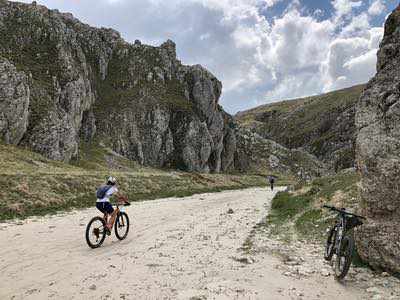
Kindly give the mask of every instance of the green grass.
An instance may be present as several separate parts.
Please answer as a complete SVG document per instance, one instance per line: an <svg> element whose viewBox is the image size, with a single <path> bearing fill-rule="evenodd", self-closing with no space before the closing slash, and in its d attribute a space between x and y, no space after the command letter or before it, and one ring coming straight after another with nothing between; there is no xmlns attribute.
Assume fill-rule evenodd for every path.
<svg viewBox="0 0 400 300"><path fill-rule="evenodd" d="M309 184L296 186L296 191L278 193L272 201L270 213L267 218L267 222L275 228L274 233L292 234L294 232L298 237L313 240L320 240L325 238L326 229L332 224L334 217L331 213L321 208L323 204L330 204L335 206L353 208L357 206L357 184L359 180L358 176L354 171L346 170L335 175L318 178L314 180Z"/></svg>
<svg viewBox="0 0 400 300"><path fill-rule="evenodd" d="M359 177L354 171L346 170L335 175L318 178L306 185L297 185L295 190L291 192L279 192L272 201L270 214L266 218L259 226L268 226L270 234L278 236L283 240L288 242L294 239L298 239L313 242L324 243L326 238L326 230L333 225L336 215L320 207L324 204L333 205L339 207L346 207L354 208L358 206L357 201L357 184L359 181ZM358 267L368 267L355 250L353 260L353 264Z"/></svg>
<svg viewBox="0 0 400 300"><path fill-rule="evenodd" d="M305 196L296 196L292 197L288 192L279 192L275 197L272 202L271 210L271 214L269 216L269 220L276 223L282 223L287 221L296 215L304 209L304 207L308 206L312 198Z"/></svg>
<svg viewBox="0 0 400 300"><path fill-rule="evenodd" d="M296 230L300 235L302 237L312 236L313 238L318 239L325 240L325 235L326 229L332 225L332 218L326 218L322 210L320 209L310 209L301 214L296 220L294 225Z"/></svg>

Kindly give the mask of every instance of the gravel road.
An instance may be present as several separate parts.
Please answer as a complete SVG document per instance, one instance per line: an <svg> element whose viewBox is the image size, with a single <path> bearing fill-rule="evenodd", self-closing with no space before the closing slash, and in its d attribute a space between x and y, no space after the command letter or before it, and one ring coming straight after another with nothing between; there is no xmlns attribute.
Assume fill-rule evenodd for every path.
<svg viewBox="0 0 400 300"><path fill-rule="evenodd" d="M364 299L364 291L337 283L331 278L322 278L318 275L308 277L301 280L286 276L279 270L280 260L271 253L265 253L254 258L249 257L240 249L254 226L266 215L271 200L275 193L263 188L252 188L244 190L196 195L184 198L172 198L135 203L127 209L131 222L131 229L127 239L121 242L113 235L107 239L101 248L93 250L88 248L84 239L85 225L97 212L94 208L51 216L0 224L0 299L214 299Z"/></svg>

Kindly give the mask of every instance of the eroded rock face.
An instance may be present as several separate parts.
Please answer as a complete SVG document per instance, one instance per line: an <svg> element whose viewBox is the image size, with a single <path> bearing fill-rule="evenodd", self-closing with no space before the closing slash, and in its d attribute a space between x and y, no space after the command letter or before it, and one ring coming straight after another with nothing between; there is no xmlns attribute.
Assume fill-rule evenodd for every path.
<svg viewBox="0 0 400 300"><path fill-rule="evenodd" d="M0 57L0 138L6 142L4 143L18 144L22 138L26 130L28 123L28 111L30 96L30 91L27 77L24 72L18 72L13 64L9 61Z"/></svg>
<svg viewBox="0 0 400 300"><path fill-rule="evenodd" d="M78 155L80 139L89 142L95 139L107 142L114 150L141 163L158 167L179 165L182 169L200 171L221 171L221 159L225 135L223 113L218 106L222 85L212 74L200 66L183 66L176 57L176 45L170 39L157 48L137 43L131 45L122 40L117 32L111 29L97 29L81 23L71 15L48 9L39 5L32 5L2 1L0 5L0 54L19 66L27 74L32 74L30 85L19 85L18 81L27 81L13 69L14 78L9 79L7 93L18 86L20 94L31 94L30 108L28 112L29 101L13 100L14 93L5 95L3 103L8 103L9 109L23 115L22 122L12 119L12 113L2 118L3 139L15 143L22 143L52 159L67 161Z"/></svg>
<svg viewBox="0 0 400 300"><path fill-rule="evenodd" d="M358 132L356 148L358 168L362 177L360 190L361 206L369 219L368 223L360 227L357 235L358 245L362 257L375 267L400 272L400 236L399 232L400 224L400 6L388 18L385 25L385 34L378 53L377 74L368 84L361 97L357 108L356 119L356 124Z"/></svg>
<svg viewBox="0 0 400 300"><path fill-rule="evenodd" d="M360 85L315 96L273 103L253 108L247 111L241 112L235 116L239 123L267 139L271 139L290 149L301 148L319 158L334 171L354 167L355 155L355 107L365 86Z"/></svg>
<svg viewBox="0 0 400 300"><path fill-rule="evenodd" d="M242 128L238 128L236 133L237 153L236 151L235 164L237 169L244 171L253 170L251 171L265 170L274 173L293 175L304 180L310 180L319 176L326 175L327 171L327 166L312 155L304 151L297 149L289 149L271 140L266 139L248 129Z"/></svg>
<svg viewBox="0 0 400 300"><path fill-rule="evenodd" d="M101 143L124 156L149 166L177 168L189 171L208 172L218 172L236 169L247 170L242 164L239 153L245 153L252 160L258 159L239 149L242 138L235 129L234 121L218 104L223 85L216 77L200 65L185 66L176 58L176 45L170 39L158 47L145 45L138 41L133 44L126 43L115 30L102 28L98 29L82 23L70 14L48 9L43 6L4 1L0 1L0 55L21 69L12 71L14 78L4 84L14 89L21 89L21 100L15 101L9 93L3 103L13 103L10 107L15 113L19 108L23 113L23 121L15 121L12 114L7 114L6 123L1 123L2 139L26 146L52 159L68 161L78 155L80 142ZM20 85L24 73L29 75L29 84ZM19 129L10 137L11 125ZM24 102L25 93L30 100Z"/></svg>

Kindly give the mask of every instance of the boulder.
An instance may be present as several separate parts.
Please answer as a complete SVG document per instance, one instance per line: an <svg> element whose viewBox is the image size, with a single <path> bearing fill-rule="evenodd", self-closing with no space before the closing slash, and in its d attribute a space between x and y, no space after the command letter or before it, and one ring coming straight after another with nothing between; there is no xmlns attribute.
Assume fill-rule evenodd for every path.
<svg viewBox="0 0 400 300"><path fill-rule="evenodd" d="M362 94L356 110L356 124L357 130L356 151L357 167L361 175L361 184L360 189L361 205L363 212L368 218L368 222L357 231L358 247L361 257L374 267L400 273L400 236L399 232L400 224L400 6L388 17L385 26L385 33L378 52L377 73L374 78L370 80Z"/></svg>

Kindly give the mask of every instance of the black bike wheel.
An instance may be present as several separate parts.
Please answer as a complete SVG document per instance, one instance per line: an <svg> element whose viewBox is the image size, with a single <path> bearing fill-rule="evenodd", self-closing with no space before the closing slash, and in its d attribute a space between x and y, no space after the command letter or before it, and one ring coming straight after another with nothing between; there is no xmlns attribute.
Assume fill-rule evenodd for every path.
<svg viewBox="0 0 400 300"><path fill-rule="evenodd" d="M91 219L86 228L86 241L89 247L93 249L96 248L100 247L104 241L106 236L106 233L105 228L106 224L103 218L102 218L98 216Z"/></svg>
<svg viewBox="0 0 400 300"><path fill-rule="evenodd" d="M339 280L343 279L347 274L351 265L354 248L354 240L352 236L346 235L345 235L342 240L341 244L341 248L336 257L335 272L335 278Z"/></svg>
<svg viewBox="0 0 400 300"><path fill-rule="evenodd" d="M118 239L121 240L125 239L127 237L129 230L129 220L128 215L124 212L120 212L118 215L114 227L115 225L115 234Z"/></svg>
<svg viewBox="0 0 400 300"><path fill-rule="evenodd" d="M334 252L335 248L336 234L337 236L336 226L332 227L334 228L331 228L328 234L328 236L325 247L324 259L328 261L329 261L332 259Z"/></svg>

